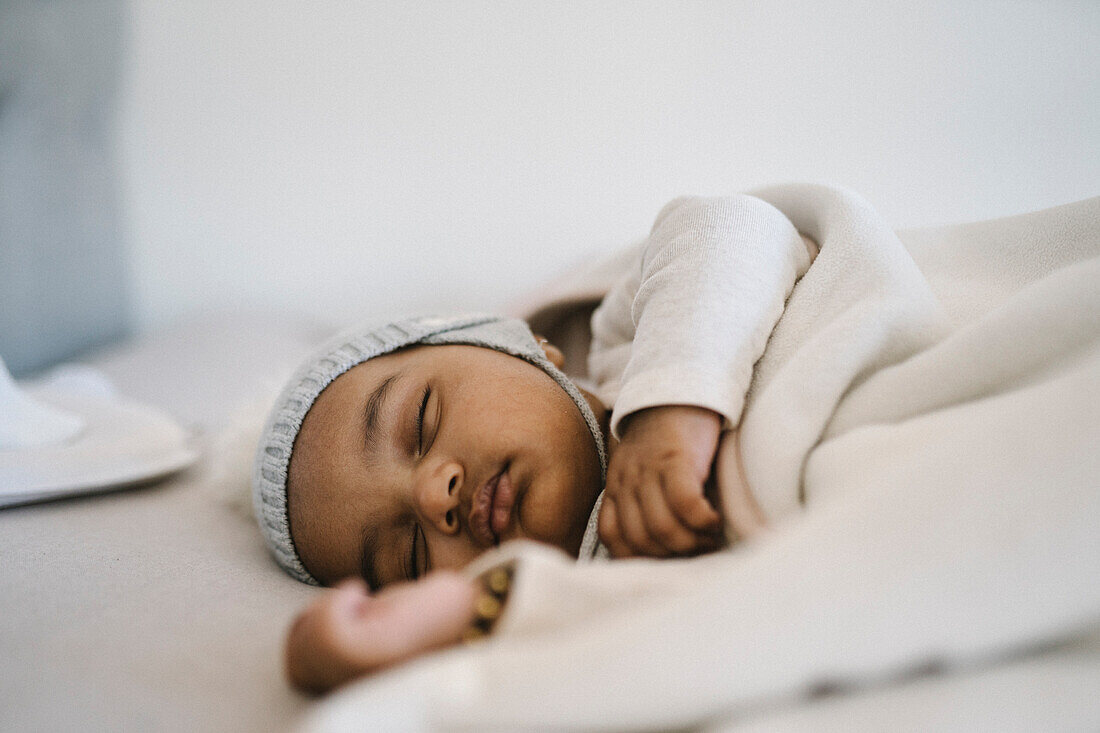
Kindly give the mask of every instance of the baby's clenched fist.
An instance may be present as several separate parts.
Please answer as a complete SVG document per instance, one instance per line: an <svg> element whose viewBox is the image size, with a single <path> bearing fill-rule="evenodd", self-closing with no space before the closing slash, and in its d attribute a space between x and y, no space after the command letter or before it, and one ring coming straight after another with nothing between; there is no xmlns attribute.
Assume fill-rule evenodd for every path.
<svg viewBox="0 0 1100 733"><path fill-rule="evenodd" d="M677 405L648 408L628 416L622 426L622 439L612 453L609 463L607 481L599 519L600 539L615 557L638 555L660 557L695 554L715 549L721 544L722 517L705 496L705 486L710 475L722 425L722 416L705 408Z"/></svg>

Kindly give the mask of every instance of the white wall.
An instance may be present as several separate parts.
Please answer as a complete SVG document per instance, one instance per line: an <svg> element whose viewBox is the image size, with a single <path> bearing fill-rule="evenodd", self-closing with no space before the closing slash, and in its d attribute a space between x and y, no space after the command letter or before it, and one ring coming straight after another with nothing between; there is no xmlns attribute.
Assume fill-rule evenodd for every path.
<svg viewBox="0 0 1100 733"><path fill-rule="evenodd" d="M663 202L680 193L725 193L795 178L841 183L864 193L897 227L960 221L1032 210L1100 194L1100 2L759 2L307 2L280 0L177 2L133 0L132 46L120 132L138 323L148 329L200 307L242 306L321 313L339 319L411 310L494 309L579 259L643 235Z"/></svg>

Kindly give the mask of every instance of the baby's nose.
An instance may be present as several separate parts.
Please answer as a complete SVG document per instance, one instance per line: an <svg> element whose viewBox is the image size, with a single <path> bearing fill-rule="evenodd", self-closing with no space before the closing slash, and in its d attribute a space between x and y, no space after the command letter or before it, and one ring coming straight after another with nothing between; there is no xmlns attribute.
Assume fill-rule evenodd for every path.
<svg viewBox="0 0 1100 733"><path fill-rule="evenodd" d="M432 523L441 531L447 534L453 534L459 530L459 495L464 476L462 465L452 461L439 464L429 470L419 483L418 502L425 520Z"/></svg>

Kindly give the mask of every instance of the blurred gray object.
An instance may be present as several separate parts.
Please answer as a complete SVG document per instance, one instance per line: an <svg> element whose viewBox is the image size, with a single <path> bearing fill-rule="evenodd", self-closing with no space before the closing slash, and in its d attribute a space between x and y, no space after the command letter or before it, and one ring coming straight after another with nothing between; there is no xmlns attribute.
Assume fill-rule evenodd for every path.
<svg viewBox="0 0 1100 733"><path fill-rule="evenodd" d="M129 317L125 252L120 219L118 181L112 134L118 78L125 36L125 6L120 2L56 2L44 0L0 0L0 353L17 377L127 334Z"/></svg>

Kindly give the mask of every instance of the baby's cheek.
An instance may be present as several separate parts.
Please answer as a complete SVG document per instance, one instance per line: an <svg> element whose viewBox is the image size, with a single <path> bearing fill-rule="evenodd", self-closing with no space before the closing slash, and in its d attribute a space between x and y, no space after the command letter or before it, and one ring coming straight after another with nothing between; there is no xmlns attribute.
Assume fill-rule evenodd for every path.
<svg viewBox="0 0 1100 733"><path fill-rule="evenodd" d="M569 474L560 473L550 478L557 479L542 487L542 491L533 491L521 507L521 525L530 538L553 545L567 552L575 553L579 548L591 509L591 502L586 500L586 492L577 483L575 477Z"/></svg>
<svg viewBox="0 0 1100 733"><path fill-rule="evenodd" d="M308 608L307 611L300 612L293 622L288 632L288 639L293 640L301 637L304 632L304 628L307 623Z"/></svg>
<svg viewBox="0 0 1100 733"><path fill-rule="evenodd" d="M440 571L460 571L483 554L484 550L473 543L465 532L461 532L455 535L444 535L437 533L432 533L428 538L428 542L430 562L430 574ZM385 591L397 584L389 584L382 590Z"/></svg>

